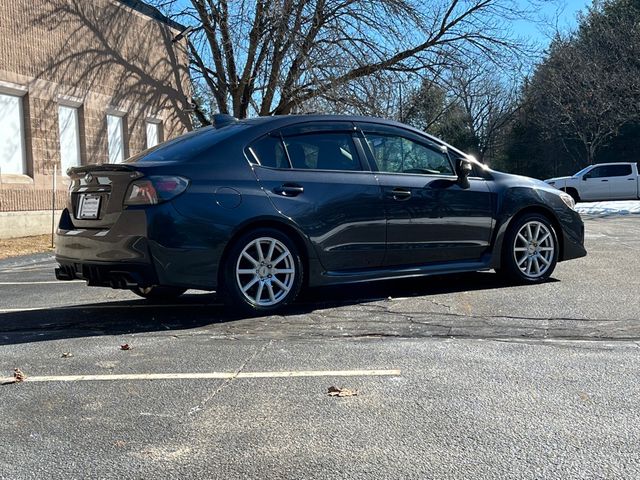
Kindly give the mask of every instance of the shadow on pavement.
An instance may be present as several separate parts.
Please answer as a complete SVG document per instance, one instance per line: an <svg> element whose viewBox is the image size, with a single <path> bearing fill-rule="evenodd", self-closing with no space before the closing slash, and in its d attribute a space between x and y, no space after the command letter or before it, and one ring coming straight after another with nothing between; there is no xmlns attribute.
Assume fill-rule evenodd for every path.
<svg viewBox="0 0 640 480"><path fill-rule="evenodd" d="M279 319L310 314L317 310L342 307L369 303L393 297L416 297L447 293L500 288L510 286L494 273L476 273L427 277L366 283L344 286L313 288L303 292L296 303L285 308L274 317L243 317L234 312L232 308L225 307L215 294L185 295L170 304L152 304L145 300L117 301L44 309L11 312L0 314L0 345L93 336L130 334L148 332L182 331L209 326L236 326L232 330L247 332L264 333L270 319ZM286 322L273 322L272 329L286 329ZM232 335L228 328L221 333Z"/></svg>

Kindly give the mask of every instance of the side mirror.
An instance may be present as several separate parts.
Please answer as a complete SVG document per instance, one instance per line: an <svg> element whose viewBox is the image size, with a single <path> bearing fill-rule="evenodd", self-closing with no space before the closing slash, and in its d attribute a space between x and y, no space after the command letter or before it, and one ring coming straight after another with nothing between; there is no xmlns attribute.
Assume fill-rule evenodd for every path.
<svg viewBox="0 0 640 480"><path fill-rule="evenodd" d="M589 174L588 173L586 174L582 177L583 182L584 181L585 181L589 178L590 178Z"/></svg>
<svg viewBox="0 0 640 480"><path fill-rule="evenodd" d="M457 173L458 177L458 182L462 188L468 188L469 186L468 176L472 173L473 169L472 163L464 159L460 159L458 165L458 169Z"/></svg>

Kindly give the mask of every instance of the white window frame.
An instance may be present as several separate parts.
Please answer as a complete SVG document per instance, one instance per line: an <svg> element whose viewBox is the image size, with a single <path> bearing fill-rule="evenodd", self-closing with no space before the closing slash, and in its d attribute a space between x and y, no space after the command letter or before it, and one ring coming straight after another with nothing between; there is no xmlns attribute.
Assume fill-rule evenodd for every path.
<svg viewBox="0 0 640 480"><path fill-rule="evenodd" d="M162 131L161 133L162 126L162 122L159 118L150 117L145 119L145 129L146 147L147 149L162 143ZM156 143L150 146L149 137L150 139L149 131L149 127L155 127L156 137Z"/></svg>
<svg viewBox="0 0 640 480"><path fill-rule="evenodd" d="M82 165L82 154L80 140L80 109L83 104L82 100L74 97L66 96L58 96L58 137L60 157L60 163L61 171L65 173L68 168ZM61 117L60 112L62 108L73 109L74 113L75 133L75 138L77 157L74 163L63 158L62 137L62 125L60 121Z"/></svg>
<svg viewBox="0 0 640 480"><path fill-rule="evenodd" d="M112 109L108 109L105 117L107 132L107 151L109 163L121 163L126 159L125 150L125 131L124 127L126 112ZM111 126L109 120L111 118L118 119L117 127L120 133L119 137L120 143L119 154L119 158L116 159L113 151Z"/></svg>
<svg viewBox="0 0 640 480"><path fill-rule="evenodd" d="M24 97L28 92L28 88L24 86L8 82L0 81L0 94L18 98L18 108L20 137L20 144L22 160L21 163L21 172L10 172L2 170L2 165L0 165L0 175L13 175L24 176L28 175L26 148L26 139L24 111Z"/></svg>

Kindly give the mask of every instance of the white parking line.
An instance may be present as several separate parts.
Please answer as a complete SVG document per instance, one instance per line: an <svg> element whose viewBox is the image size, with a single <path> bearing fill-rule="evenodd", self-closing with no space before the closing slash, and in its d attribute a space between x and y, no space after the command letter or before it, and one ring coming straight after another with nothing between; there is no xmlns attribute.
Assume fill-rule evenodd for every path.
<svg viewBox="0 0 640 480"><path fill-rule="evenodd" d="M283 378L306 377L347 377L370 376L401 376L401 370L397 369L387 370L345 370L325 371L321 370L299 371L245 372L236 373L230 372L177 373L118 374L88 375L39 376L30 376L25 378L24 382L62 382L95 381L138 380L173 380L196 379L226 379L259 378Z"/></svg>
<svg viewBox="0 0 640 480"><path fill-rule="evenodd" d="M65 281L54 280L50 281L35 281L13 282L0 282L0 285L31 285L52 284L57 284L62 285L65 283L85 283L85 280L73 280Z"/></svg>
<svg viewBox="0 0 640 480"><path fill-rule="evenodd" d="M215 303L193 304L186 303L182 304L150 304L143 303L139 304L119 305L91 305L91 304L48 307L7 308L3 309L0 309L0 313L12 313L36 311L45 311L49 312L59 310L84 310L88 309L92 310L115 309L121 309L128 308L139 309L152 308L154 309L194 307L219 307L224 305L221 303Z"/></svg>
<svg viewBox="0 0 640 480"><path fill-rule="evenodd" d="M18 308L0 309L0 313L8 313L25 312L43 310L50 310L42 307L34 307L32 308Z"/></svg>
<svg viewBox="0 0 640 480"><path fill-rule="evenodd" d="M57 265L57 263L48 263L46 264L33 265L23 266L19 266L7 267L0 269L0 273L16 273L28 271L49 270L53 270Z"/></svg>

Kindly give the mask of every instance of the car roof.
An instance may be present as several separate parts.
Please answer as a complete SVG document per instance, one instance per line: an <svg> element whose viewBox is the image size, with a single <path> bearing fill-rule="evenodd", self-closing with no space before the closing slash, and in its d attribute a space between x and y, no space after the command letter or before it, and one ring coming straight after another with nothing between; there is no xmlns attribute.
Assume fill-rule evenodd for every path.
<svg viewBox="0 0 640 480"><path fill-rule="evenodd" d="M335 121L338 122L350 122L373 123L382 125L393 126L412 131L422 136L426 136L434 142L440 144L446 145L454 151L460 154L467 156L464 152L454 146L449 145L442 140L421 130L395 120L381 118L368 116L346 115L316 114L292 114L290 115L280 115L253 117L240 120L237 122L248 125L267 125L271 122L273 129L302 123Z"/></svg>
<svg viewBox="0 0 640 480"><path fill-rule="evenodd" d="M367 116L345 115L317 114L292 114L290 115L279 115L252 117L240 120L238 121L249 124L261 124L269 122L293 124L320 121L337 121L378 123L383 124L400 126L406 128L414 129L409 126L393 120Z"/></svg>
<svg viewBox="0 0 640 480"><path fill-rule="evenodd" d="M593 164L594 168L596 166L600 166L619 165L634 165L638 163L639 162L608 162L604 163L597 163Z"/></svg>
<svg viewBox="0 0 640 480"><path fill-rule="evenodd" d="M204 152L223 142L233 140L231 145L240 145L244 146L265 134L278 129L305 123L322 122L358 122L392 126L413 132L420 136L425 137L436 144L446 146L451 152L474 161L479 164L473 157L437 138L411 126L392 120L366 116L344 115L303 114L305 115L287 115L255 117L243 119L236 119L225 114L219 127L211 125L197 129L158 145L127 159L125 163L159 163L181 160L198 157Z"/></svg>

